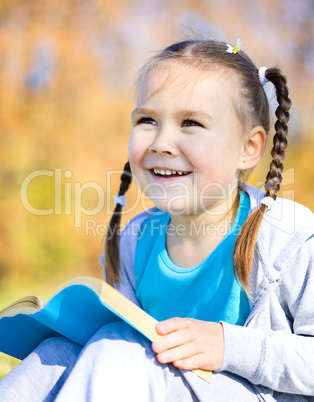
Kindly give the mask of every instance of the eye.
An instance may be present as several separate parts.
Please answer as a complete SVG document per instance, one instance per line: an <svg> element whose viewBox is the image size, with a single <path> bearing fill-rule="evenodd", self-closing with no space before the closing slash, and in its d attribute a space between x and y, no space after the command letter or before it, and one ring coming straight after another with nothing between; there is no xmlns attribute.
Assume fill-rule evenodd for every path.
<svg viewBox="0 0 314 402"><path fill-rule="evenodd" d="M188 127L192 126L196 126L203 127L203 125L193 120L187 119L188 120L184 120L182 124L182 126Z"/></svg>
<svg viewBox="0 0 314 402"><path fill-rule="evenodd" d="M137 122L137 124L146 124L157 125L156 121L153 119L149 117L144 117L140 118Z"/></svg>

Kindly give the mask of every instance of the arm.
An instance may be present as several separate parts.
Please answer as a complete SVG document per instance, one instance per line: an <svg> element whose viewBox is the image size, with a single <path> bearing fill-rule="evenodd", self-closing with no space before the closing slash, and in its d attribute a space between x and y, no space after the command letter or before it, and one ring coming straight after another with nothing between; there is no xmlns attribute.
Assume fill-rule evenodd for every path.
<svg viewBox="0 0 314 402"><path fill-rule="evenodd" d="M314 339L309 337L264 329L259 329L233 326L229 324L224 324L225 350L223 363L220 371L225 370L241 376L247 379L252 383L258 385L262 385L276 391L293 394L314 395L314 381L313 377L314 363Z"/></svg>
<svg viewBox="0 0 314 402"><path fill-rule="evenodd" d="M285 393L309 395L314 395L314 315L313 300L314 278L314 238L308 241L288 262L289 276L284 271L281 288L281 292L286 293L285 302L293 320L293 333L265 328L255 328L243 327L224 323L220 324L182 318L174 318L158 324L157 329L158 333L166 336L153 343L153 349L157 354L158 360L162 363L172 362L179 368L188 370L199 368L231 372L245 378L254 384L262 385L274 390Z"/></svg>
<svg viewBox="0 0 314 402"><path fill-rule="evenodd" d="M314 280L314 240L312 236L287 263L283 269L280 290L284 305L287 320L291 319L292 333L262 328L254 328L238 327L223 323L225 345L223 362L221 370L226 370L246 378L252 383L266 386L274 390L287 393L309 395L314 395L314 306L313 302Z"/></svg>

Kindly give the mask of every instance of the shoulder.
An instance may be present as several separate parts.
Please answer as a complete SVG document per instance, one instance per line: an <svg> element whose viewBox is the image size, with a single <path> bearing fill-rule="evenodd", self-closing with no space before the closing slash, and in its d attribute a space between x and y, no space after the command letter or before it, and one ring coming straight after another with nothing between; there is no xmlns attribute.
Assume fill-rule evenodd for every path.
<svg viewBox="0 0 314 402"><path fill-rule="evenodd" d="M283 275L283 281L290 282L290 288L292 289L299 284L300 293L305 286L304 279L308 282L310 281L312 285L312 289L314 289L314 235L304 242L300 248L294 254L290 256L282 270L284 272L288 271L290 275ZM312 298L312 291L311 296Z"/></svg>
<svg viewBox="0 0 314 402"><path fill-rule="evenodd" d="M312 211L303 205L291 200L278 197L274 203L271 209L266 212L264 219L270 226L286 232L292 234L303 227L307 227L309 226L314 227L314 215ZM250 213L254 211L260 204L265 195L264 192L256 188L246 184L241 184L241 187L250 195Z"/></svg>
<svg viewBox="0 0 314 402"><path fill-rule="evenodd" d="M274 203L271 209L266 212L258 235L257 244L262 254L267 254L270 263L276 267L277 263L281 265L290 258L295 253L296 253L303 244L314 235L314 214L306 207L296 202L278 197ZM242 187L250 195L251 212L259 206L265 194L261 191L246 184Z"/></svg>

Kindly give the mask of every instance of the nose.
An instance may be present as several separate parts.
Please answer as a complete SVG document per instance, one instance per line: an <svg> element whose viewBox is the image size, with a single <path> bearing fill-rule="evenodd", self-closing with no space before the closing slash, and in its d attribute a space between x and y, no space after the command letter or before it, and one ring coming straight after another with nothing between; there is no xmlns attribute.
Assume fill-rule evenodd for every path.
<svg viewBox="0 0 314 402"><path fill-rule="evenodd" d="M154 140L149 148L149 152L151 153L176 156L180 153L179 152L174 136L168 131L170 130L160 129L156 134Z"/></svg>

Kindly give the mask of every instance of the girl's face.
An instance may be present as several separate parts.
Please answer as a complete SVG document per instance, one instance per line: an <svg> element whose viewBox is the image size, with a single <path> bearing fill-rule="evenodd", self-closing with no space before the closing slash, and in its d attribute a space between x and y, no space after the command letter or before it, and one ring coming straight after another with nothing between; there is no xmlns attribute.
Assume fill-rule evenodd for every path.
<svg viewBox="0 0 314 402"><path fill-rule="evenodd" d="M166 70L162 69L147 76L140 86L137 105L132 115L132 128L129 145L129 159L133 175L141 189L154 203L158 208L168 211L172 214L197 214L210 211L223 214L231 207L230 203L236 192L239 172L238 168L243 150L245 135L234 108L237 99L231 74L227 75L217 72L211 72L189 83L185 83L190 71L179 73L167 85L162 85L167 77Z"/></svg>

